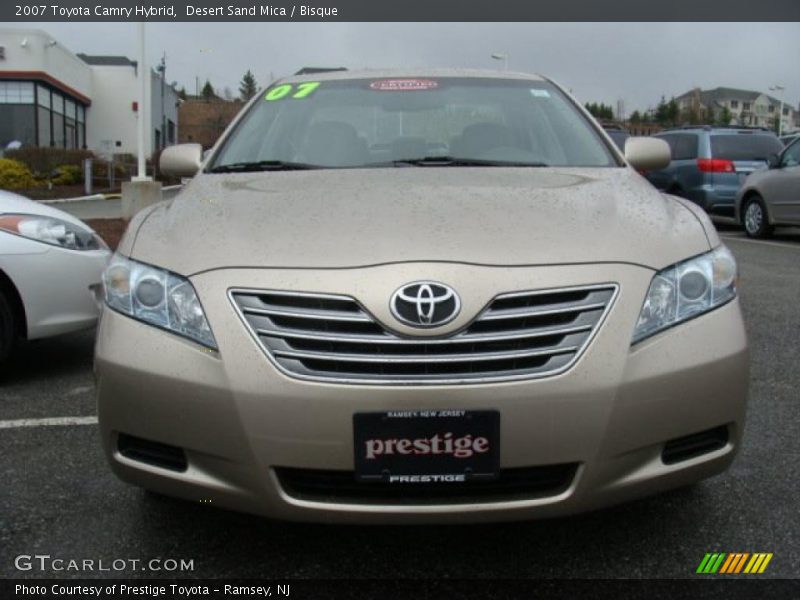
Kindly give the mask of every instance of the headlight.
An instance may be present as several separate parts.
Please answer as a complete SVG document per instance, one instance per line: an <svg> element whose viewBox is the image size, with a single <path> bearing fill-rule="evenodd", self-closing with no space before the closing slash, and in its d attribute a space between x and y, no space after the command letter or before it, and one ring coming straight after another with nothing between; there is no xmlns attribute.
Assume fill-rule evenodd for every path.
<svg viewBox="0 0 800 600"><path fill-rule="evenodd" d="M103 274L103 284L106 304L111 308L138 320L182 335L210 348L217 350L216 342L194 288L187 279L173 273L132 260L115 253Z"/></svg>
<svg viewBox="0 0 800 600"><path fill-rule="evenodd" d="M657 273L651 283L634 331L632 344L658 332L718 307L732 299L736 294L737 267L734 257L725 246L721 246L714 251L669 267Z"/></svg>
<svg viewBox="0 0 800 600"><path fill-rule="evenodd" d="M95 250L107 247L103 241L89 229L66 221L51 217L21 214L1 214L0 219L0 229L34 240L72 250Z"/></svg>

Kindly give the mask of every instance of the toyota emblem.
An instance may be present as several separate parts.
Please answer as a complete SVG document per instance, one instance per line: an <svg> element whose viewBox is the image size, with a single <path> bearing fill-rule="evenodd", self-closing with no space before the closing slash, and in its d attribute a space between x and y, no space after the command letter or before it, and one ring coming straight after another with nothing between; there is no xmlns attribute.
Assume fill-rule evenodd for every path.
<svg viewBox="0 0 800 600"><path fill-rule="evenodd" d="M440 283L428 281L417 281L405 285L395 291L391 298L390 305L392 314L400 321L413 327L426 328L441 326L453 320L458 314L460 310L460 299L456 292L448 286Z"/></svg>

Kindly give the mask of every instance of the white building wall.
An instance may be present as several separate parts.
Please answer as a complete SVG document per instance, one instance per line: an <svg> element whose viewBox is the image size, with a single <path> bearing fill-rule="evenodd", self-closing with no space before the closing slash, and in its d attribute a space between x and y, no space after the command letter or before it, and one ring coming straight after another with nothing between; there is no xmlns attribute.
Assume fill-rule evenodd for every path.
<svg viewBox="0 0 800 600"><path fill-rule="evenodd" d="M132 66L97 66L92 66L93 104L87 115L87 137L89 148L104 155L124 153L136 154L138 121L140 114L138 107L139 90L138 69ZM147 95L150 99L146 106L145 147L148 158L156 149L156 129L160 129L162 125L161 77L151 70ZM177 140L178 96L174 89L167 84L164 88L164 113L167 119L176 124L175 140ZM133 110L133 104L137 102L137 111Z"/></svg>
<svg viewBox="0 0 800 600"><path fill-rule="evenodd" d="M125 153L137 154L137 122L141 111L132 109L139 96L139 86L136 67L132 65L90 65L64 47L44 31L32 29L14 29L0 28L0 44L4 49L4 58L0 60L0 71L44 73L69 88L89 99L91 104L86 111L86 147L102 155ZM160 76L152 70L147 82L146 106L145 147L148 156L156 150L155 130L162 127L162 103L165 117L175 123L175 141L178 134L178 93L170 86L165 84L163 102ZM23 74L22 79L30 79Z"/></svg>
<svg viewBox="0 0 800 600"><path fill-rule="evenodd" d="M164 124L168 121L172 121L175 125L175 131L173 143L177 143L178 111L178 105L180 101L176 91L165 80L162 90L162 80L161 75L154 71L150 79L151 89L150 95L151 99L150 138L149 146L154 152L156 140L155 130L165 129L164 136L168 135L167 128ZM168 137L167 138L165 144L169 144Z"/></svg>
<svg viewBox="0 0 800 600"><path fill-rule="evenodd" d="M0 46L4 47L4 59L0 60L0 71L28 71L43 72L87 97L92 98L92 79L90 66L59 43L44 31L32 29L0 29Z"/></svg>
<svg viewBox="0 0 800 600"><path fill-rule="evenodd" d="M137 154L137 125L139 114L133 109L134 103L138 101L139 93L137 70L134 66L92 66L92 105L87 114L87 144L90 149L104 156L123 153ZM150 148L152 144L149 127L145 127L145 147Z"/></svg>

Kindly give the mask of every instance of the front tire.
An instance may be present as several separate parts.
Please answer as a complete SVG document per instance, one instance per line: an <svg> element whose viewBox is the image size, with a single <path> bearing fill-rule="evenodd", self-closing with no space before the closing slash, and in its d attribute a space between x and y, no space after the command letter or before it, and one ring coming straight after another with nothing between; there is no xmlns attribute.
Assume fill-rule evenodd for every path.
<svg viewBox="0 0 800 600"><path fill-rule="evenodd" d="M4 363L10 354L16 338L16 326L13 313L10 302L4 291L0 287L0 366Z"/></svg>
<svg viewBox="0 0 800 600"><path fill-rule="evenodd" d="M742 222L747 236L753 238L765 238L770 236L773 232L773 228L769 223L766 206L762 198L757 195L749 197L744 207L743 217Z"/></svg>

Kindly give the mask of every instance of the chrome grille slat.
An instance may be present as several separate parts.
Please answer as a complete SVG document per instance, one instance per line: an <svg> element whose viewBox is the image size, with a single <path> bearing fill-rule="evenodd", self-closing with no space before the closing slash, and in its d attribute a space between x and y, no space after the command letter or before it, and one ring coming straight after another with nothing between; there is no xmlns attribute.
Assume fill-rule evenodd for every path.
<svg viewBox="0 0 800 600"><path fill-rule="evenodd" d="M591 341L616 298L618 286L610 284L500 294L461 331L440 337L399 335L388 329L351 297L324 293L239 289L229 290L229 296L239 316L271 361L284 373L298 378L339 383L396 384L451 384L508 380L548 376L563 372L574 364Z"/></svg>
<svg viewBox="0 0 800 600"><path fill-rule="evenodd" d="M468 344L478 342L484 342L526 339L556 335L567 335L591 330L592 326L588 324L568 327L543 328L535 330L525 330L514 333L504 334L461 334L448 338L424 338L420 340L427 344L433 345L452 344ZM336 342L354 342L397 345L401 345L420 341L419 339L403 338L386 333L378 335L331 335L323 332L311 334L287 329L278 329L254 328L257 334L261 336L271 337L305 339Z"/></svg>
<svg viewBox="0 0 800 600"><path fill-rule="evenodd" d="M272 350L276 356L284 356L297 359L336 360L353 363L362 362L387 363L414 363L423 361L431 363L462 362L475 362L492 361L539 356L549 356L577 351L577 346L567 346L558 348L543 350L489 353L457 354L443 356L429 355L372 356L361 354L340 354L332 355L327 353L289 350Z"/></svg>
<svg viewBox="0 0 800 600"><path fill-rule="evenodd" d="M561 308L537 309L520 309L500 311L488 311L479 318L483 321L519 318L524 318L540 316L548 316L567 313L601 309L605 308L605 303L592 303L594 304L572 306Z"/></svg>
<svg viewBox="0 0 800 600"><path fill-rule="evenodd" d="M354 322L371 322L372 320L366 314L360 313L348 313L331 311L327 313L313 311L303 312L280 309L247 307L242 309L244 313L271 316L279 316L303 319L309 319Z"/></svg>

